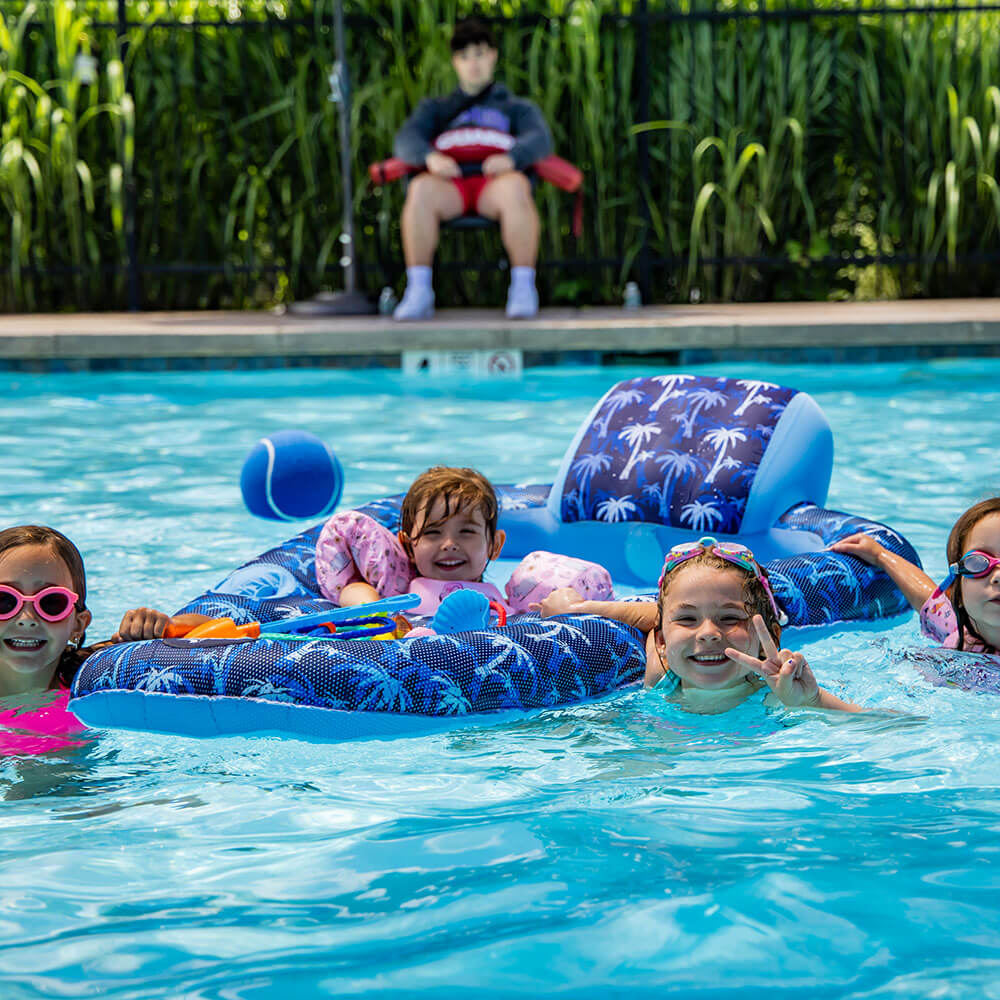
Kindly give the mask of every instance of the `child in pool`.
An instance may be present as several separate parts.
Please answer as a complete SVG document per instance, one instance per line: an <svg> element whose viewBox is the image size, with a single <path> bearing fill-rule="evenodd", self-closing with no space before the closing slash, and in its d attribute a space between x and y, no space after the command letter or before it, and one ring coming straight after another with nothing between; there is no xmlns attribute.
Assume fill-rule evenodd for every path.
<svg viewBox="0 0 1000 1000"><path fill-rule="evenodd" d="M82 556L72 541L54 528L35 525L22 525L0 530L0 698L47 690L67 691L78 668L95 649L128 639L153 638L170 618L144 607L127 612L123 624L130 623L126 634L117 633L111 640L84 648L85 633L92 617L86 606L86 578ZM154 621L163 620L157 633Z"/></svg>
<svg viewBox="0 0 1000 1000"><path fill-rule="evenodd" d="M609 573L597 564L543 552L530 553L513 572L503 597L497 588L482 579L488 563L499 556L505 541L505 532L497 527L499 506L495 490L485 476L473 469L437 466L426 471L413 482L402 503L399 534L393 535L370 517L355 510L334 514L323 528L316 545L316 576L323 596L343 606L352 606L408 592L420 594L422 601L416 613L432 614L446 594L458 589L473 589L513 611L525 610L559 586L571 585L589 597L606 598L613 596Z"/></svg>
<svg viewBox="0 0 1000 1000"><path fill-rule="evenodd" d="M68 709L69 689L77 669L92 652L111 643L84 647L85 632L92 619L86 604L86 580L83 559L77 547L61 532L45 526L23 525L0 530L0 700L0 754L29 755L84 745L78 737L85 729ZM134 638L152 638L152 630L139 630Z"/></svg>
<svg viewBox="0 0 1000 1000"><path fill-rule="evenodd" d="M747 547L707 537L673 547L667 554L660 579L657 603L584 601L576 591L560 589L541 602L541 614L590 613L613 618L647 632L645 686L676 690L688 705L702 711L725 711L766 685L784 706L860 711L859 706L846 702L819 687L803 654L779 647L781 632L780 615L765 574Z"/></svg>
<svg viewBox="0 0 1000 1000"><path fill-rule="evenodd" d="M86 587L83 560L76 546L64 535L52 528L31 525L13 527L0 531L0 697L25 694L32 691L68 688L76 670L90 652L81 648L92 615L86 607Z"/></svg>
<svg viewBox="0 0 1000 1000"><path fill-rule="evenodd" d="M67 709L70 683L78 667L92 650L81 648L92 616L86 607L86 587L83 560L76 546L60 532L46 527L27 525L0 530L0 697L5 701L0 711L0 754L32 754L82 745L81 740L71 738L81 733L84 727Z"/></svg>
<svg viewBox="0 0 1000 1000"><path fill-rule="evenodd" d="M994 654L1000 652L1000 496L976 503L960 516L951 530L946 549L950 575L939 587L920 569L865 534L856 534L831 545L832 550L854 556L885 571L919 614L922 633L948 648Z"/></svg>

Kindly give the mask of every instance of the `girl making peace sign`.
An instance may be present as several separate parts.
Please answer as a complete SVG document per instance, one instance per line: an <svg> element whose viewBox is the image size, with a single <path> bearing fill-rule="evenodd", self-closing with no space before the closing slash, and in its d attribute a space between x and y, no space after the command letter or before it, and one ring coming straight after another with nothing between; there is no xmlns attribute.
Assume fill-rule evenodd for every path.
<svg viewBox="0 0 1000 1000"><path fill-rule="evenodd" d="M665 557L656 605L645 603L584 601L573 589L557 590L541 604L541 614L588 613L614 618L647 632L645 686L669 690L690 707L702 711L726 711L765 686L783 705L853 711L862 710L819 687L803 654L779 647L783 614L779 611L763 569L746 546L705 538L673 547Z"/></svg>

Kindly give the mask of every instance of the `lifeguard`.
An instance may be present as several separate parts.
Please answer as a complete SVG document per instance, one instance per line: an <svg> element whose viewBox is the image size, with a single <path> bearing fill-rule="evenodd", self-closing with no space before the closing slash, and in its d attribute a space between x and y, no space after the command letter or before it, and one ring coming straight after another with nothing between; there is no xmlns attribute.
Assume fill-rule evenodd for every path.
<svg viewBox="0 0 1000 1000"><path fill-rule="evenodd" d="M499 221L501 236L511 263L511 281L506 308L508 318L534 317L538 309L535 270L539 236L539 220L525 170L552 152L551 134L539 109L529 101L514 97L504 85L493 80L498 53L489 27L477 19L458 21L451 41L452 61L460 86L448 97L423 99L395 137L394 154L402 161L427 167L410 181L401 219L403 248L407 269L407 288L393 318L400 320L429 319L433 314L432 260L438 243L440 223L468 213Z"/></svg>

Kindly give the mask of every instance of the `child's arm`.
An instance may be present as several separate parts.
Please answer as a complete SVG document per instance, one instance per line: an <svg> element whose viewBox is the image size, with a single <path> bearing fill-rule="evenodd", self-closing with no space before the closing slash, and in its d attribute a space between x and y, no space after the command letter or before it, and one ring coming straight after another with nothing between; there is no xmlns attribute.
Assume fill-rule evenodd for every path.
<svg viewBox="0 0 1000 1000"><path fill-rule="evenodd" d="M172 617L155 609L140 607L126 612L117 631L111 638L112 643L128 642L162 637L168 624L188 625L193 628L202 623L210 620L208 616L192 613Z"/></svg>
<svg viewBox="0 0 1000 1000"><path fill-rule="evenodd" d="M341 607L351 607L380 600L381 596L375 588L363 581L356 581L345 586L339 595L339 603Z"/></svg>
<svg viewBox="0 0 1000 1000"><path fill-rule="evenodd" d="M903 594L914 609L919 611L936 588L934 581L921 569L897 554L892 552L872 537L865 534L855 534L830 545L830 550L853 556L886 572Z"/></svg>
<svg viewBox="0 0 1000 1000"><path fill-rule="evenodd" d="M787 707L810 707L853 712L863 711L861 706L841 700L819 686L803 654L785 649L778 649L761 616L754 614L753 621L766 659L761 660L733 648L727 648L724 652L731 659L742 664L763 678L772 691Z"/></svg>
<svg viewBox="0 0 1000 1000"><path fill-rule="evenodd" d="M537 606L542 618L560 614L592 614L610 618L636 628L645 633L652 631L656 625L657 613L656 604L650 602L594 601L585 599L573 588L560 588L555 590Z"/></svg>

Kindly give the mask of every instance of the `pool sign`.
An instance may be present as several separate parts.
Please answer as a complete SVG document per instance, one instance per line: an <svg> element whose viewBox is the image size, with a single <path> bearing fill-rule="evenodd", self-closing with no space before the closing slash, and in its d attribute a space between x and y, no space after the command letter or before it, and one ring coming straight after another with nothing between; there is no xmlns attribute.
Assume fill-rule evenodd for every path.
<svg viewBox="0 0 1000 1000"><path fill-rule="evenodd" d="M500 377L519 376L523 371L523 355L521 349L509 349L481 350L411 350L402 352L402 367L404 374L450 375L465 374L475 377Z"/></svg>

